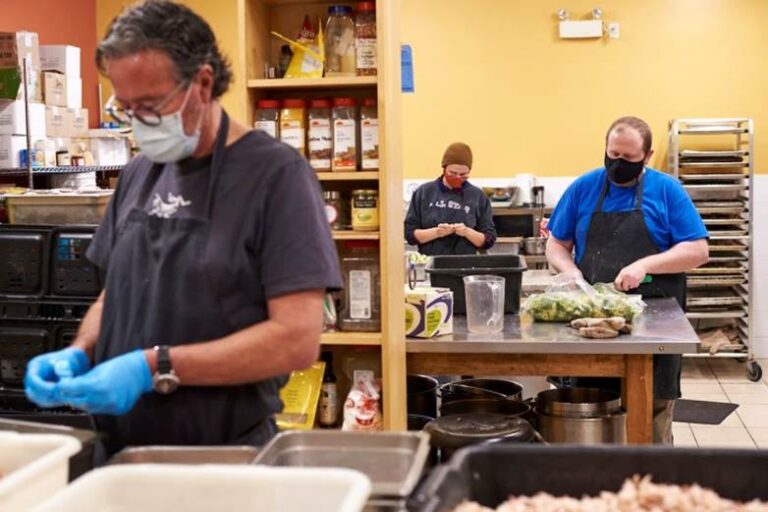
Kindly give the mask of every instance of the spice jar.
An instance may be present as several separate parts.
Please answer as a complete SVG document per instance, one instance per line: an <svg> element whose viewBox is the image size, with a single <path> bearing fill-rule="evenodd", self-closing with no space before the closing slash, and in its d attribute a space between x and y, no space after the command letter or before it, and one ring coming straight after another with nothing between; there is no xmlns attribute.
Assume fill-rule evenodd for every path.
<svg viewBox="0 0 768 512"><path fill-rule="evenodd" d="M308 116L309 120L308 137L309 161L311 166L318 172L331 171L331 161L333 149L333 144L331 118L331 104L330 100L324 99L311 100Z"/></svg>
<svg viewBox="0 0 768 512"><path fill-rule="evenodd" d="M364 98L363 105L360 110L361 152L362 157L361 162L361 169L365 171L379 170L379 128L377 108L377 100L374 98Z"/></svg>
<svg viewBox="0 0 768 512"><path fill-rule="evenodd" d="M338 5L329 7L329 16L326 27L325 36L325 76L355 76L356 72L355 43L355 25L352 15L352 9L347 6Z"/></svg>
<svg viewBox="0 0 768 512"><path fill-rule="evenodd" d="M356 107L356 101L352 98L335 98L333 104L333 152L332 171L355 171L357 167L358 137Z"/></svg>
<svg viewBox="0 0 768 512"><path fill-rule="evenodd" d="M352 195L351 213L352 219L352 229L355 231L378 231L380 226L378 205L379 199L377 190L367 189L363 190L353 190Z"/></svg>
<svg viewBox="0 0 768 512"><path fill-rule="evenodd" d="M355 20L356 71L357 76L375 76L377 73L377 44L376 21L376 13L375 2L359 2L357 5L357 12Z"/></svg>
<svg viewBox="0 0 768 512"><path fill-rule="evenodd" d="M346 201L345 202L340 191L324 191L323 193L325 204L325 210L329 224L332 230L344 230L348 228L349 224L349 213Z"/></svg>
<svg viewBox="0 0 768 512"><path fill-rule="evenodd" d="M352 241L345 243L342 250L341 267L344 284L344 297L340 323L341 331L378 332L381 328L380 279L378 246L376 242L368 241Z"/></svg>
<svg viewBox="0 0 768 512"><path fill-rule="evenodd" d="M267 133L274 138L278 138L280 119L280 102L277 100L261 100L257 102L257 109L255 113L255 118L254 127Z"/></svg>
<svg viewBox="0 0 768 512"><path fill-rule="evenodd" d="M306 133L306 102L302 99L286 99L283 102L280 118L280 139L287 144L297 149L301 155L306 157L305 137Z"/></svg>

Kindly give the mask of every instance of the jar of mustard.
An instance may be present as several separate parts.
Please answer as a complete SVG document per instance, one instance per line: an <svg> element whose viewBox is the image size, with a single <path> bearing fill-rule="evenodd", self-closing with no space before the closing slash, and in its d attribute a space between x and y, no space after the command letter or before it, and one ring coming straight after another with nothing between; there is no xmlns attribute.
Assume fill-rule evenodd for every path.
<svg viewBox="0 0 768 512"><path fill-rule="evenodd" d="M379 214L379 201L378 190L372 189L352 190L351 212L352 220L352 229L356 231L378 231L380 227Z"/></svg>

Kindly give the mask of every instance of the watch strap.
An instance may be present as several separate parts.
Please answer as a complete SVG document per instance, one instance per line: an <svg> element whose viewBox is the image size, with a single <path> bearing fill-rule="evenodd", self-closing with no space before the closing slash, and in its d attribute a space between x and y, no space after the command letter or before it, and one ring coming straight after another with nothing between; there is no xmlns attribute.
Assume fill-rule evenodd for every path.
<svg viewBox="0 0 768 512"><path fill-rule="evenodd" d="M170 348L168 345L160 345L153 347L157 355L157 369L156 373L160 375L171 373L172 369L171 361L169 352Z"/></svg>

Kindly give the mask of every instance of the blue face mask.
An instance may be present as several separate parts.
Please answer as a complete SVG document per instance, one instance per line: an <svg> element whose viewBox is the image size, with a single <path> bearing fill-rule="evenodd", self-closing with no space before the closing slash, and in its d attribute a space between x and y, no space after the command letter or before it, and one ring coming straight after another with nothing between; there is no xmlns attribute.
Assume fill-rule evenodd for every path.
<svg viewBox="0 0 768 512"><path fill-rule="evenodd" d="M191 87L187 92L181 107L174 113L161 116L159 126L148 126L134 117L132 121L133 134L141 152L154 162L161 163L168 163L180 161L191 156L199 144L202 120L202 112L196 128L192 135L187 135L184 130L184 126L182 114L190 94Z"/></svg>

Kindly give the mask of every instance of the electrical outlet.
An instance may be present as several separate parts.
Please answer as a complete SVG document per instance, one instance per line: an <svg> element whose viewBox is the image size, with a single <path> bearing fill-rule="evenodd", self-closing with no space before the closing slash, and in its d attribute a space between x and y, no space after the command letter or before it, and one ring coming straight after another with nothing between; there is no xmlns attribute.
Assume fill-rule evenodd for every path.
<svg viewBox="0 0 768 512"><path fill-rule="evenodd" d="M608 29L609 37L612 39L619 39L620 35L619 23L617 22L612 22L608 24Z"/></svg>

